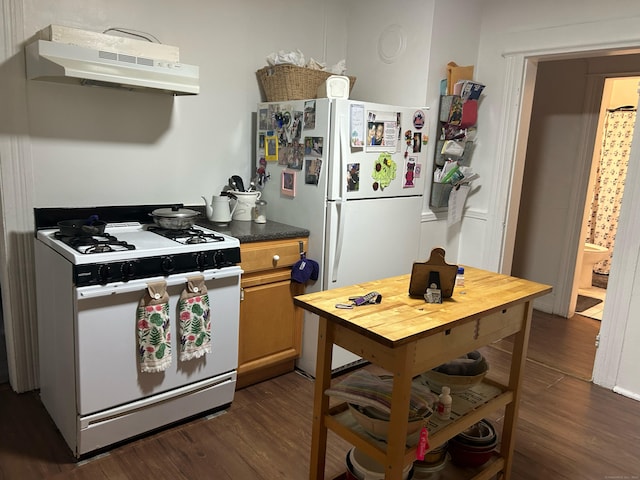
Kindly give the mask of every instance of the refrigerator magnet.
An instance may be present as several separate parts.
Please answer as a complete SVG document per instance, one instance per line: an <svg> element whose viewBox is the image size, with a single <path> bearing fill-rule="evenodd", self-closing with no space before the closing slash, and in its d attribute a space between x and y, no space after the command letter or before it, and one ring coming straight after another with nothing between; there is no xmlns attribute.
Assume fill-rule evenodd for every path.
<svg viewBox="0 0 640 480"><path fill-rule="evenodd" d="M265 152L265 159L268 161L278 161L278 140L273 131L269 131L265 136L264 144Z"/></svg>
<svg viewBox="0 0 640 480"><path fill-rule="evenodd" d="M351 147L360 148L364 147L365 139L364 110L364 105L360 104L352 104L350 110L350 129Z"/></svg>
<svg viewBox="0 0 640 480"><path fill-rule="evenodd" d="M423 128L425 124L426 119L425 114L422 110L417 110L414 114L413 118L413 122L414 128L419 130Z"/></svg>
<svg viewBox="0 0 640 480"><path fill-rule="evenodd" d="M303 128L311 130L315 128L315 124L316 104L315 100L307 100L304 104L304 110L303 121L304 125Z"/></svg>
<svg viewBox="0 0 640 480"><path fill-rule="evenodd" d="M374 180L373 187L374 191L380 190L384 190L396 177L397 165L389 153L381 153L374 164L374 169L372 173L372 177Z"/></svg>
<svg viewBox="0 0 640 480"><path fill-rule="evenodd" d="M351 163L347 165L347 192L359 191L360 163Z"/></svg>
<svg viewBox="0 0 640 480"><path fill-rule="evenodd" d="M404 173L403 178L404 178L403 183L403 188L415 188L414 178L415 178L416 157L410 156L405 163Z"/></svg>
<svg viewBox="0 0 640 480"><path fill-rule="evenodd" d="M318 185L319 178L321 171L322 159L318 158L311 159L305 159L305 184Z"/></svg>
<svg viewBox="0 0 640 480"><path fill-rule="evenodd" d="M281 194L285 196L291 197L295 197L296 173L295 171L290 171L286 169L282 171L281 182Z"/></svg>

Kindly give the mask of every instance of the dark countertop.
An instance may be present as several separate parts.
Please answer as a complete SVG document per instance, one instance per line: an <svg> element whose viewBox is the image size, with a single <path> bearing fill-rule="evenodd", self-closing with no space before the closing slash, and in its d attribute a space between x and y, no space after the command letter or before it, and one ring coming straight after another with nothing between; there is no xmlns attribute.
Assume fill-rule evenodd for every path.
<svg viewBox="0 0 640 480"><path fill-rule="evenodd" d="M89 218L90 215L97 214L102 221L113 222L135 221L142 223L151 223L149 215L155 208L166 208L174 206L174 204L164 204L160 205L87 207L79 208L34 208L34 214L36 230L46 228L56 228L58 222L63 220ZM239 239L240 243L247 243L310 236L310 230L268 220L266 224L257 224L251 221L233 221L224 227L207 220L204 205L184 206L200 213L196 220L196 224Z"/></svg>
<svg viewBox="0 0 640 480"><path fill-rule="evenodd" d="M301 228L267 220L266 224L258 224L252 221L232 221L226 226L221 226L210 221L205 218L197 220L197 224L223 234L229 235L239 239L240 243L247 243L301 237L309 237L310 233L308 230Z"/></svg>

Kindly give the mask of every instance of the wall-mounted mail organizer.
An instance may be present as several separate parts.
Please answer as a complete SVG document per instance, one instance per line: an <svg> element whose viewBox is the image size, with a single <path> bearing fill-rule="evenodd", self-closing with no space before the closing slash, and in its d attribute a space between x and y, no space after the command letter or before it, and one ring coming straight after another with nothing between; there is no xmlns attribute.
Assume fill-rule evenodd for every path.
<svg viewBox="0 0 640 480"><path fill-rule="evenodd" d="M453 95L441 95L439 110L439 126L440 134L436 144L430 205L437 208L447 207L453 186L463 183L469 183L471 179L478 177L471 171L470 160L473 152L476 135L476 125L479 99L484 87L481 83L470 80L459 80L453 87Z"/></svg>

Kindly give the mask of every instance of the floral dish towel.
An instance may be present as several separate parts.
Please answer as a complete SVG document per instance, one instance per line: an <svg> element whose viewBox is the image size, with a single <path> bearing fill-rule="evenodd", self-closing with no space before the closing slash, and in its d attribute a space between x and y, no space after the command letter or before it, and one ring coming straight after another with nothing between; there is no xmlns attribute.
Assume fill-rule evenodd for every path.
<svg viewBox="0 0 640 480"><path fill-rule="evenodd" d="M209 298L203 275L188 278L185 288L182 292L180 298L178 305L178 312L180 324L181 340L181 344L180 360L183 361L199 358L207 353L211 353L211 324Z"/></svg>
<svg viewBox="0 0 640 480"><path fill-rule="evenodd" d="M166 282L162 281L155 283L149 283L139 303L136 316L140 370L144 373L162 372L168 368L172 361L169 304L169 296L166 290L167 286Z"/></svg>

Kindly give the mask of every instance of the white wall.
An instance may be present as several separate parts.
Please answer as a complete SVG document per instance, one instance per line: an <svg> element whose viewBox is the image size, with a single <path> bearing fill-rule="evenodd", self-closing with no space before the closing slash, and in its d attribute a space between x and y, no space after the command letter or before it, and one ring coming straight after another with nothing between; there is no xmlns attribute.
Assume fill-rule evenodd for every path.
<svg viewBox="0 0 640 480"><path fill-rule="evenodd" d="M472 199L471 204L481 209L483 204L489 205L483 267L500 269L503 251L508 250L502 243L507 210L519 205L509 205L511 178L518 164L514 163L517 130L511 124L517 122L521 99L527 57L534 59L542 55L556 55L560 58L573 54L594 55L594 50L634 48L636 52L640 42L637 26L640 15L640 4L632 1L600 2L596 0L555 2L550 1L532 2L521 0L488 0L483 11L478 61L478 73L498 94L487 96L479 113L479 124L492 126L490 132L485 132L485 141L476 153L484 159L490 159L492 184L487 192ZM609 322L610 330L602 337L594 372L595 382L608 387L617 386L636 395L640 388L619 373L632 371L640 359L637 350L626 349L624 357L619 355L623 344L637 343L638 307L633 301L637 274L637 251L633 249L637 242L629 242L628 256L621 260L622 268L620 283L623 290L615 301L607 302L603 331ZM474 232L466 231L464 222L461 237L461 252L477 243ZM572 88L571 80L557 78L557 88ZM563 230L558 223L550 223L547 232ZM554 277L541 265L536 265L541 275ZM552 272L558 268L550 262L540 259ZM542 128L558 128L559 118ZM624 210L626 198L635 196L635 183L628 196L625 190ZM554 198L546 201L566 202L566 197ZM617 283L617 279L612 275L610 285ZM573 218L566 218L564 222L572 222ZM559 243L566 240L562 237L558 237ZM591 71L595 75L603 72ZM531 258L525 263L532 264ZM558 211L565 207L557 206Z"/></svg>
<svg viewBox="0 0 640 480"><path fill-rule="evenodd" d="M144 204L159 202L201 203L200 196L219 192L231 174L237 173L247 180L252 176L252 116L260 94L255 72L266 64L265 57L273 51L300 49L306 56L333 64L346 57L344 17L334 2L280 0L268 3L253 0L224 4L194 0L161 4L148 0L134 2L93 0L80 4L69 0L53 3L42 0L25 0L25 32L30 35L52 23L101 32L110 27L125 27L150 33L165 43L180 47L181 61L200 66L201 95L173 97L28 81L29 134L32 140L35 199L36 206L68 206L94 204Z"/></svg>

